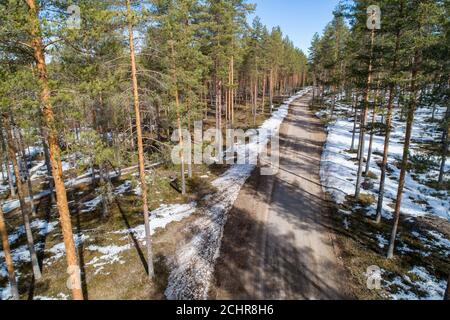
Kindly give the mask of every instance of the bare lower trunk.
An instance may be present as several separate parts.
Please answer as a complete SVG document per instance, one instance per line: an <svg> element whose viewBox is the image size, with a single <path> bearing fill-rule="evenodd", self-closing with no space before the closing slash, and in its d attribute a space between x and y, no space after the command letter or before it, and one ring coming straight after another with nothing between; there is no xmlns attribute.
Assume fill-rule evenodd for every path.
<svg viewBox="0 0 450 320"><path fill-rule="evenodd" d="M153 255L152 248L148 202L147 185L145 169L145 164L143 142L141 123L140 108L138 86L136 66L135 55L133 30L131 12L130 0L126 0L128 17L128 26L129 38L130 54L132 77L133 90L134 104L134 108L136 120L136 129L138 146L139 168L142 196L142 202L145 226L147 253L148 276L151 280L154 276Z"/></svg>
<svg viewBox="0 0 450 320"><path fill-rule="evenodd" d="M0 233L5 260L8 273L8 277L11 288L11 293L14 300L19 300L19 295L17 283L13 264L13 260L11 254L9 243L8 235L5 222L4 215L2 207L2 204L0 204Z"/></svg>
<svg viewBox="0 0 450 320"><path fill-rule="evenodd" d="M397 232L399 221L402 198L405 182L407 167L409 151L412 129L412 125L414 118L414 114L415 108L411 107L408 113L406 133L404 149L400 175L398 187L397 196L394 215L394 222L391 235L387 258L391 259L394 255L394 251Z"/></svg>

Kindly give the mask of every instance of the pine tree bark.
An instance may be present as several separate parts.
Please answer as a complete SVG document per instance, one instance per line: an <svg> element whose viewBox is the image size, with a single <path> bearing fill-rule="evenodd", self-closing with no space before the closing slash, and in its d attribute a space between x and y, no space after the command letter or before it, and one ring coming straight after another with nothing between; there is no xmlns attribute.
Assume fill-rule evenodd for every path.
<svg viewBox="0 0 450 320"><path fill-rule="evenodd" d="M5 112L2 116L3 116L3 123L6 134L6 140L10 157L12 161L13 169L16 181L17 188L17 192L18 196L24 224L27 241L27 244L30 254L33 273L36 279L40 279L42 275L41 276L41 272L34 245L34 241L31 229L30 222L28 207L26 202L24 188L22 183L18 164L16 156L17 151L14 144L13 137L10 124L10 119L9 114Z"/></svg>
<svg viewBox="0 0 450 320"><path fill-rule="evenodd" d="M145 164L143 144L143 140L141 124L140 107L138 87L137 74L135 56L134 40L130 0L126 0L128 20L129 43L133 90L134 104L134 108L136 120L136 130L138 146L139 169L142 195L141 194L144 218L146 240L148 275L151 280L154 276L153 255L150 227L148 201L148 192L145 169Z"/></svg>
<svg viewBox="0 0 450 320"><path fill-rule="evenodd" d="M40 87L40 97L45 130L48 141L50 161L52 168L52 173L55 185L57 204L66 253L66 257L68 266L68 271L76 271L71 273L72 295L74 300L83 300L83 295L81 285L81 280L75 244L73 237L71 218L68 204L66 191L63 179L60 149L57 140L57 134L55 126L55 119L52 106L50 100L50 91L48 83L48 77L42 41L40 31L38 9L34 0L25 0L29 8L30 26L30 33L32 37L32 41L31 45L33 49L37 72L37 75Z"/></svg>
<svg viewBox="0 0 450 320"><path fill-rule="evenodd" d="M8 236L2 206L0 203L0 233L5 260L8 273L9 282L11 287L11 293L14 300L19 300L19 293L14 269L13 260L11 254Z"/></svg>
<svg viewBox="0 0 450 320"><path fill-rule="evenodd" d="M395 202L394 220L387 256L388 259L393 258L394 254L395 244L400 216L400 212L402 200L403 192L405 184L405 179L407 172L409 154L409 150L412 134L412 130L417 103L417 91L418 91L416 82L417 80L419 64L419 53L416 51L412 64L411 89L411 97L407 112L407 121L405 138L403 154L397 194L396 203Z"/></svg>

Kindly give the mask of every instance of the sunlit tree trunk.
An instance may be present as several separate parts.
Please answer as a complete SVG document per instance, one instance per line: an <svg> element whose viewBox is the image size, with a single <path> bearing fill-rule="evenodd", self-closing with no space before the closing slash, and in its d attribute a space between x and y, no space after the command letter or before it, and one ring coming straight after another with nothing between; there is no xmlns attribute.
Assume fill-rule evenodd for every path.
<svg viewBox="0 0 450 320"><path fill-rule="evenodd" d="M65 246L67 262L70 270L75 271L71 273L72 289L72 295L75 300L83 300L83 295L81 285L80 269L78 263L76 249L73 236L71 220L66 191L64 184L62 172L61 155L57 139L57 135L54 115L50 99L50 91L48 83L48 77L44 53L40 31L38 9L34 0L26 0L29 7L30 19L30 33L32 37L32 46L34 53L38 78L41 91L40 94L44 124L48 141L50 161L52 168L52 173L55 185L57 204L60 217L61 227Z"/></svg>
<svg viewBox="0 0 450 320"><path fill-rule="evenodd" d="M137 76L135 56L134 40L132 20L130 0L126 0L128 19L129 45L132 76L133 93L134 101L134 109L136 120L136 130L138 146L139 169L142 195L141 193L144 218L146 239L147 255L148 275L151 280L154 276L153 257L151 237L149 216L148 199L148 192L145 169L145 165L142 130L141 125L140 106L139 97Z"/></svg>

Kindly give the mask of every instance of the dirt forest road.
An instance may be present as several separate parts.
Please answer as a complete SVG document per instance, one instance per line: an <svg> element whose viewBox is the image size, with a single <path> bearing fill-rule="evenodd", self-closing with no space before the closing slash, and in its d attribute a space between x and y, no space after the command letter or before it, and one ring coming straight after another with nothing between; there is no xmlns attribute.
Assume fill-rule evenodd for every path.
<svg viewBox="0 0 450 320"><path fill-rule="evenodd" d="M216 264L215 281L210 291L210 298L218 299L348 299L345 288L345 273L333 245L333 238L327 217L329 208L320 184L319 170L322 147L326 137L322 124L308 109L311 93L293 102L289 113L280 130L280 170L276 176L260 176L259 172L255 172L243 188L229 216L224 232L220 256Z"/></svg>

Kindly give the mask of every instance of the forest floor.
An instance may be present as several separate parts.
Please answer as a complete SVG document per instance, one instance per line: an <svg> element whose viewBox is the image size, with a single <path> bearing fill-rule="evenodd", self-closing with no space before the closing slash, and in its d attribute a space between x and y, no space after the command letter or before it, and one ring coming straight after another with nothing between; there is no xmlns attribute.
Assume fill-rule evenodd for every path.
<svg viewBox="0 0 450 320"><path fill-rule="evenodd" d="M355 188L357 165L354 151L350 150L354 117L349 103L344 100L336 103L333 117L330 116L332 102L330 97L322 104L315 104L310 107L327 129L327 140L321 160L321 181L330 198L335 204L332 215L336 237L346 269L353 279L350 283L355 297L362 299L405 299L409 300L424 299L442 300L450 270L450 223L449 219L450 193L448 182L438 189L435 182L437 178L439 167L439 160L432 146L440 141L439 120L445 110L441 108L436 111L436 120L431 120L431 110L424 107L417 109L413 132L410 161L401 211L401 217L394 259L390 260L386 259L388 241L392 227L393 212L399 173L398 163L401 158L405 125L399 110L395 109L393 130L388 161L388 170L382 223L376 225L374 221L384 138L384 132L377 127L374 134L372 159L369 174L365 176L362 186L362 201L355 203L352 196ZM367 289L368 268L378 267L380 286L374 290ZM377 122L382 122L382 115L377 115ZM356 132L356 144L358 140L358 132ZM368 140L365 147L367 155Z"/></svg>
<svg viewBox="0 0 450 320"><path fill-rule="evenodd" d="M216 264L215 275L215 286L211 290L210 296L219 299L345 299L351 297L347 285L348 281L334 241L329 213L331 208L322 189L320 182L320 161L322 150L326 137L322 124L307 107L313 97L311 93L291 103L289 114L281 126L280 139L280 167L278 173L272 176L262 176L258 169L241 191L229 215L224 234L219 260Z"/></svg>
<svg viewBox="0 0 450 320"><path fill-rule="evenodd" d="M83 291L86 299L163 299L176 297L177 292L172 292L173 297L167 291L168 284L177 280L170 279L179 265L180 254L185 246L192 248L192 242L199 234L198 224L205 212L216 207L207 204L216 201L220 206L224 202L231 206L233 197L215 197L218 185L233 193L235 189L240 188L240 181L245 178L245 172L234 172L221 177L231 168L227 165L193 166L194 178L188 180L188 196L183 196L170 185L174 177L178 176L179 169L175 166L149 165L151 222L156 276L154 281L148 281L146 271L144 230L137 170L135 165L123 170L120 177L113 173L114 199L105 218L102 214L102 200L97 180L93 182L90 171L82 172L76 171L68 158L63 164L74 231L82 273ZM32 277L29 254L26 245L25 234L18 201L8 195L8 186L4 182L1 189L11 248L22 299L70 299L70 290L66 287L67 278L65 255L56 207L49 199L45 177L46 173L40 146L31 148L31 170L37 213L30 221L43 274L43 279L36 280ZM254 122L250 107L236 106L236 127L246 129L259 127L268 119L274 117L269 112L259 113ZM0 300L11 298L2 250L0 256ZM237 185L234 173L239 178ZM275 119L279 112L275 111Z"/></svg>

